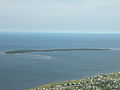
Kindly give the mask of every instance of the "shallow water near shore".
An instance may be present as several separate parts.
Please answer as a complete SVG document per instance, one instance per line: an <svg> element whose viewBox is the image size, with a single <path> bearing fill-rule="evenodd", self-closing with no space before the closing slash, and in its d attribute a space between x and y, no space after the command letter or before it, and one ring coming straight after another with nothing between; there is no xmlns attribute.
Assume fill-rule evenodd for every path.
<svg viewBox="0 0 120 90"><path fill-rule="evenodd" d="M120 50L119 52L120 44L120 34L67 34L63 33L59 34L53 33L6 33L0 33L0 52L2 52L12 50L35 49L46 49L67 48L114 48L114 50L98 51L71 51L63 52L65 51L59 52L37 52L27 53L24 55L8 55L4 54L4 55L0 54L0 90L23 90L26 88L31 88L45 84L55 82L77 79L92 76L98 74L105 73L116 72L120 71ZM46 58L44 57L48 56L51 58Z"/></svg>

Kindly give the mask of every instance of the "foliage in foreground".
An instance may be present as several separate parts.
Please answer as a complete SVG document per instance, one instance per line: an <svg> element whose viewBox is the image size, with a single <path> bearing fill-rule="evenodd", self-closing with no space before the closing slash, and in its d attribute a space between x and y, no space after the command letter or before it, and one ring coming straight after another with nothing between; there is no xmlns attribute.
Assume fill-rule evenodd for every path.
<svg viewBox="0 0 120 90"><path fill-rule="evenodd" d="M120 90L120 72L116 72L118 73L103 74L94 76L95 77L90 77L78 80L73 80L62 82L47 84L39 87L28 89L25 90Z"/></svg>

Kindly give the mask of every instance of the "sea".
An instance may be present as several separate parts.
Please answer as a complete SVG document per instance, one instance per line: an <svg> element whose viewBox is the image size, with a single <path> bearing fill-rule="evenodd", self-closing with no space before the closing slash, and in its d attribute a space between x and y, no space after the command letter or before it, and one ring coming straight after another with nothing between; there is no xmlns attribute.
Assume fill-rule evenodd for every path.
<svg viewBox="0 0 120 90"><path fill-rule="evenodd" d="M69 80L76 80L92 76L99 74L103 74L115 72L119 72L120 70L120 34L110 34L86 33L37 33L15 32L0 32L0 90L23 90L29 88L33 88L42 85L55 82L59 82ZM17 50L22 50L31 49L35 50L46 49L64 49L66 48L111 48L114 50L101 50L95 51L97 50L81 51L68 51L46 52L38 52L26 53L22 55L2 54L6 51Z"/></svg>

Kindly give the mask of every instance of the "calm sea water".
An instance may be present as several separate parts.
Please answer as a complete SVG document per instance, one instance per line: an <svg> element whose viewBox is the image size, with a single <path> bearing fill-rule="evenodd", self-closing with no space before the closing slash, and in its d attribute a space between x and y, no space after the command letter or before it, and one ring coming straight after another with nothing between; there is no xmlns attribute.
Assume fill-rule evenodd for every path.
<svg viewBox="0 0 120 90"><path fill-rule="evenodd" d="M45 84L49 83L54 82L69 80L78 79L102 73L107 73L120 71L120 51L118 50L109 50L107 51L81 51L51 52L28 53L27 55L20 55L22 56L16 55L0 55L0 90L23 90L26 88L31 88ZM72 34L44 33L0 33L0 52L11 50L26 49L45 49L64 48L120 48L120 34ZM49 56L52 58L44 58L41 56L29 56L28 54L37 55Z"/></svg>

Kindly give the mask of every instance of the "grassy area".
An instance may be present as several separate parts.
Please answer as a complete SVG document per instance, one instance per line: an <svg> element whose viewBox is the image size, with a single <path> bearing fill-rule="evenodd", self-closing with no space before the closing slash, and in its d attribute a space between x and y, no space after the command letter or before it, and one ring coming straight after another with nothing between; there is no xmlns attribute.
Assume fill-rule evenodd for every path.
<svg viewBox="0 0 120 90"><path fill-rule="evenodd" d="M73 80L62 82L52 83L41 86L35 88L25 89L28 90L120 90L120 72L115 72L117 73L104 74L98 75L91 77L86 78L78 80Z"/></svg>

